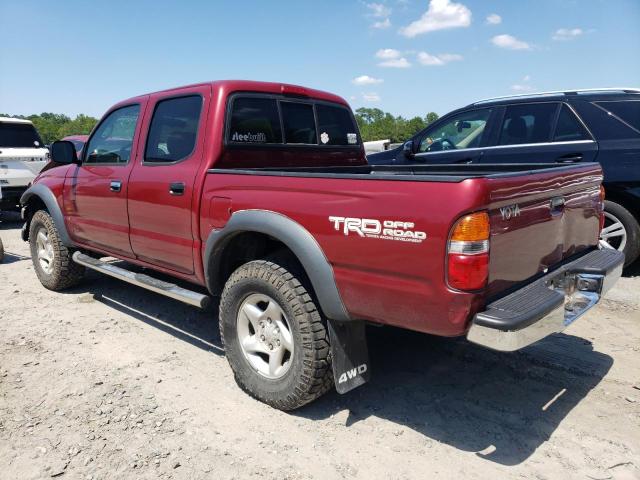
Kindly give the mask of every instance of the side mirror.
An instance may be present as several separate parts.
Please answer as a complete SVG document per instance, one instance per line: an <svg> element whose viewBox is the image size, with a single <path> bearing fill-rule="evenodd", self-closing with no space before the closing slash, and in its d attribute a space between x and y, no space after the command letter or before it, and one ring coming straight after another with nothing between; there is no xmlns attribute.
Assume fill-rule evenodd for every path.
<svg viewBox="0 0 640 480"><path fill-rule="evenodd" d="M414 144L413 140L409 140L403 144L403 152L406 158L413 158L414 154L413 150L414 146Z"/></svg>
<svg viewBox="0 0 640 480"><path fill-rule="evenodd" d="M56 141L51 144L51 161L61 164L73 164L71 163L79 164L79 162L75 148L75 147L71 141Z"/></svg>
<svg viewBox="0 0 640 480"><path fill-rule="evenodd" d="M459 123L458 121L457 130L458 132L462 132L463 129L466 129L471 128L471 123L467 121L460 121Z"/></svg>

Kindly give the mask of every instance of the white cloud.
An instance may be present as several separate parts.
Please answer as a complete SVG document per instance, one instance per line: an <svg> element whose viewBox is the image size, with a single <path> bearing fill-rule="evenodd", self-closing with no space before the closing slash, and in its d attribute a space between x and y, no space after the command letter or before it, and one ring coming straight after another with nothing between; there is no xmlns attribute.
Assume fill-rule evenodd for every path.
<svg viewBox="0 0 640 480"><path fill-rule="evenodd" d="M411 67L411 64L406 58L402 57L401 58L386 60L377 64L381 67L392 68L407 68Z"/></svg>
<svg viewBox="0 0 640 480"><path fill-rule="evenodd" d="M407 26L400 29L400 33L407 37L411 37L433 31L459 27L468 27L471 23L471 11L464 5L460 3L455 3L448 0L430 0L428 10L417 20Z"/></svg>
<svg viewBox="0 0 640 480"><path fill-rule="evenodd" d="M492 25L497 25L501 23L502 22L502 18L499 14L492 13L486 17L486 23Z"/></svg>
<svg viewBox="0 0 640 480"><path fill-rule="evenodd" d="M383 19L385 20L374 22L371 26L372 28L381 29L385 29L390 27L391 26L391 22L389 18Z"/></svg>
<svg viewBox="0 0 640 480"><path fill-rule="evenodd" d="M371 28L381 29L385 29L391 27L391 22L389 18L392 12L391 8L383 4L379 3L368 3L365 4L370 11L371 12L367 15L377 20L371 24Z"/></svg>
<svg viewBox="0 0 640 480"><path fill-rule="evenodd" d="M532 46L528 44L528 43L518 39L511 35L507 34L502 34L493 37L491 41L495 46L502 48L514 50L530 50Z"/></svg>
<svg viewBox="0 0 640 480"><path fill-rule="evenodd" d="M391 14L392 10L388 7L383 4L377 3L366 3L367 8L371 10L370 15L374 17L381 18L386 18Z"/></svg>
<svg viewBox="0 0 640 480"><path fill-rule="evenodd" d="M379 84L383 82L383 79L381 79L373 77L366 75L355 77L352 81L353 84L362 86L363 85L368 85Z"/></svg>
<svg viewBox="0 0 640 480"><path fill-rule="evenodd" d="M459 61L463 59L462 55L454 54L446 54L432 55L426 52L420 52L416 55L418 56L418 60L422 65L429 66L441 66L447 63L454 61Z"/></svg>
<svg viewBox="0 0 640 480"><path fill-rule="evenodd" d="M522 79L522 83L515 84L510 87L514 92L524 93L529 92L535 90L529 83L531 79L530 75L525 75Z"/></svg>
<svg viewBox="0 0 640 480"><path fill-rule="evenodd" d="M363 100L367 102L378 102L380 101L380 97L377 93L373 92L369 92L371 93L363 93L362 96Z"/></svg>
<svg viewBox="0 0 640 480"><path fill-rule="evenodd" d="M377 58L385 60L388 59L396 59L401 57L402 53L395 49L386 48L388 49L382 49L378 50L375 54Z"/></svg>
<svg viewBox="0 0 640 480"><path fill-rule="evenodd" d="M574 28L570 29L562 28L559 29L553 34L552 39L557 41L566 40L570 40L582 35L585 32L580 28Z"/></svg>
<svg viewBox="0 0 640 480"><path fill-rule="evenodd" d="M400 51L393 49L381 49L376 52L376 57L384 61L378 63L378 66L390 68L407 68L411 66L411 64L403 55Z"/></svg>
<svg viewBox="0 0 640 480"><path fill-rule="evenodd" d="M529 92L535 89L530 85L522 84L515 84L510 87L512 91L519 92Z"/></svg>

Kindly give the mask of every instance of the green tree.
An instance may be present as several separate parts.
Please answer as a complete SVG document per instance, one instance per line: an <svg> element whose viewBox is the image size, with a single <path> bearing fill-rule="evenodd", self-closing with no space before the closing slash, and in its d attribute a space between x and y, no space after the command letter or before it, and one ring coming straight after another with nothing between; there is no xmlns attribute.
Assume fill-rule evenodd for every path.
<svg viewBox="0 0 640 480"><path fill-rule="evenodd" d="M36 129L39 133L44 143L48 144L54 141L70 135L87 134L90 132L97 122L96 118L82 114L77 115L73 120L68 115L44 112L39 115L35 114L27 116L2 114L0 116L4 116L27 119L33 122Z"/></svg>
<svg viewBox="0 0 640 480"><path fill-rule="evenodd" d="M363 139L365 141L389 139L392 143L397 143L402 142L411 137L416 133L423 129L430 123L439 117L437 114L430 111L424 119L417 116L410 119L406 119L401 116L394 117L391 113L385 112L377 108L363 108L356 109L355 117Z"/></svg>

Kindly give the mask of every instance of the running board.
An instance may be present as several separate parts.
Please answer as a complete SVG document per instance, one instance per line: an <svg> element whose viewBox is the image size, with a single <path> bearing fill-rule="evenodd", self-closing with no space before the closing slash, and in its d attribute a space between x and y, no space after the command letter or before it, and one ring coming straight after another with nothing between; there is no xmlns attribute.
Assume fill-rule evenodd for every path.
<svg viewBox="0 0 640 480"><path fill-rule="evenodd" d="M109 263L106 263L77 251L72 256L74 262L78 264L107 275L160 294L180 301L203 309L209 305L210 301L209 296L185 289L174 284L166 282L156 279L144 274L132 272Z"/></svg>

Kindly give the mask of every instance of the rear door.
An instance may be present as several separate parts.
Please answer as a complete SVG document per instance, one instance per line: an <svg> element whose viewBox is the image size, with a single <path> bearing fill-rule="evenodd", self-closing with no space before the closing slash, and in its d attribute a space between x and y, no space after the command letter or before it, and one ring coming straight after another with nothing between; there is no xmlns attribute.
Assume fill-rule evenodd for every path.
<svg viewBox="0 0 640 480"><path fill-rule="evenodd" d="M70 228L70 235L78 242L125 256L133 256L129 238L129 221L127 211L127 196L128 178L135 160L135 155L139 134L138 126L142 118L147 96L127 105L120 106L108 113L94 130L87 143L82 164L71 171L65 180L64 201L65 215Z"/></svg>
<svg viewBox="0 0 640 480"><path fill-rule="evenodd" d="M486 163L570 163L594 161L597 154L597 145L584 125L568 105L560 102L538 102L517 104L501 107L499 126L496 130L489 147L485 149L485 154L477 160Z"/></svg>
<svg viewBox="0 0 640 480"><path fill-rule="evenodd" d="M138 150L140 157L131 174L128 195L128 208L131 246L136 257L149 263L187 274L194 273L194 229L198 225L193 219L198 190L195 186L196 176L202 171L200 167L204 157L205 132L202 126L206 121L211 91L211 86L207 85L186 88L170 94L157 94L150 97L148 111L152 113L146 116L142 129L143 133Z"/></svg>
<svg viewBox="0 0 640 480"><path fill-rule="evenodd" d="M494 115L494 110L490 108L481 108L456 114L426 130L414 142L415 151L410 163L446 164L451 163L469 163L480 160L483 155L483 148L487 143L490 133L490 129Z"/></svg>

